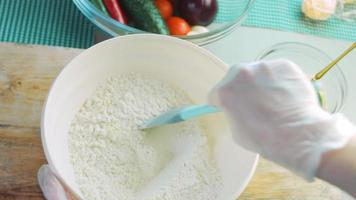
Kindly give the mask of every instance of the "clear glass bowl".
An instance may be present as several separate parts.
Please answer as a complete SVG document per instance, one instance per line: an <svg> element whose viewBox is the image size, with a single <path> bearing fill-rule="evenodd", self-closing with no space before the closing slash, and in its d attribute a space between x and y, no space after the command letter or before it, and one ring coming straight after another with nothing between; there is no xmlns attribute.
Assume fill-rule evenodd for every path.
<svg viewBox="0 0 356 200"><path fill-rule="evenodd" d="M336 17L347 21L356 22L356 0L347 0L345 4L345 0L338 0L338 2L335 14Z"/></svg>
<svg viewBox="0 0 356 200"><path fill-rule="evenodd" d="M285 58L290 60L299 65L303 70L306 74L310 75L310 79L318 72L332 61L332 58L322 51L315 47L306 44L290 42L291 43L280 43L273 46L269 48L260 54L257 58L257 60L268 60L280 58ZM324 95L324 102L325 100L324 108L328 111L332 113L339 112L342 108L345 102L347 94L347 83L344 75L342 71L339 66L334 66L324 77L317 81L320 86L321 86L320 90Z"/></svg>
<svg viewBox="0 0 356 200"><path fill-rule="evenodd" d="M233 30L240 25L247 15L249 10L252 6L254 0L218 0L218 13L213 23L208 26L210 32L189 36L183 36L178 38L187 40L197 44L202 45L207 44L222 38L229 34ZM140 33L144 33L146 32L120 23L109 17L104 14L91 3L90 0L73 0L76 5L79 9L90 21L96 25L105 32L112 36L124 35L129 34Z"/></svg>

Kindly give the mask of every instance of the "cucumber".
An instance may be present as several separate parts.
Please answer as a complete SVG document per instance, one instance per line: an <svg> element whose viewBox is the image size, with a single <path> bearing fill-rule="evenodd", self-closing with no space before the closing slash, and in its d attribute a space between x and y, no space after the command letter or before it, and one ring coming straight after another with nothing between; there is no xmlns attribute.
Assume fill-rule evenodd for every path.
<svg viewBox="0 0 356 200"><path fill-rule="evenodd" d="M153 0L120 0L120 2L126 12L137 26L141 29L149 32L168 35L169 31L163 19L160 14L159 10L157 9Z"/></svg>

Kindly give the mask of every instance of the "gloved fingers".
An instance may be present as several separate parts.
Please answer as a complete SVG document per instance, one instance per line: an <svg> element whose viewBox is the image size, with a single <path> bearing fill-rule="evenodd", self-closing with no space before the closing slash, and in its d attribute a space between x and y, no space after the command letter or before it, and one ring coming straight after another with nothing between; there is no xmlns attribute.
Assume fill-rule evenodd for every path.
<svg viewBox="0 0 356 200"><path fill-rule="evenodd" d="M311 78L301 70L301 68L293 62L286 59L275 59L277 60L262 61L256 64L249 67L252 72L253 76L258 87L269 89L274 89L283 88L283 91L288 93L289 89L292 91L302 90L300 92L307 94L314 94L315 92L310 80Z"/></svg>
<svg viewBox="0 0 356 200"><path fill-rule="evenodd" d="M304 73L300 67L294 63L286 59L276 59L278 60L268 61L267 65L270 67L274 74L275 79L277 84L285 88L284 92L285 92L292 96L296 100L298 99L299 102L303 102L308 101L307 103L318 103L315 88L312 83L311 79L308 75ZM302 93L304 95L298 95Z"/></svg>
<svg viewBox="0 0 356 200"><path fill-rule="evenodd" d="M312 104L313 103L317 103L317 98L315 90L308 75L304 73L300 67L296 64L286 59L275 59L277 60L263 61L256 63L250 64L250 66L244 66L252 70L251 77L254 77L254 80L257 87L263 90L272 90L276 93L278 92L283 93L283 96L290 96L296 100L303 102L313 100ZM282 99L277 99L276 102L278 105ZM270 101L273 102L271 98Z"/></svg>
<svg viewBox="0 0 356 200"><path fill-rule="evenodd" d="M305 94L309 94L314 95L315 93L315 89L311 80L311 76L303 72L301 68L296 64L286 59L278 59L274 61L273 62L272 66L274 69L275 75L278 79L279 80L283 79L288 86L292 85L286 83L290 82L297 81L300 83L289 89L293 90L297 90L295 91L302 90L299 92L304 92ZM299 88L295 88L295 87L299 87ZM279 82L282 83L284 82Z"/></svg>
<svg viewBox="0 0 356 200"><path fill-rule="evenodd" d="M43 193L43 194L47 200L74 200L74 198L70 197L67 193L64 187L59 181L49 166L50 165L42 165L38 172L38 177L37 175L39 185Z"/></svg>
<svg viewBox="0 0 356 200"><path fill-rule="evenodd" d="M254 65L254 66L253 70L256 71L256 77L271 77L271 79L280 81L283 80L290 80L301 79L308 80L307 76L301 69L298 65L291 61L286 59L279 58L279 59L265 61L261 61L258 65Z"/></svg>
<svg viewBox="0 0 356 200"><path fill-rule="evenodd" d="M210 104L216 106L220 106L224 104L220 101L229 98L220 98L233 94L233 91L237 89L236 84L237 86L242 83L246 84L252 80L253 80L252 74L251 71L241 66L237 65L232 65L222 80L218 82L210 92L208 96L209 105Z"/></svg>

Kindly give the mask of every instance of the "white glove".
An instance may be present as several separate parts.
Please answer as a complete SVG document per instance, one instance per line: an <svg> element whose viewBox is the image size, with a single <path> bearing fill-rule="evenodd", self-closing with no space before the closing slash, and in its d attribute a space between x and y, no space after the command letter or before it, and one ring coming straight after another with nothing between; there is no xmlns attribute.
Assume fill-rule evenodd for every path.
<svg viewBox="0 0 356 200"><path fill-rule="evenodd" d="M251 151L255 152L298 173L310 181L313 179L318 168L322 154L331 150L342 148L356 132L356 127L340 114L331 115L320 107L316 93L309 79L296 64L286 60L258 62L244 65L240 67L233 66L222 81L211 91L209 98L211 104L221 108L226 114L230 121L233 131L234 140L240 145Z"/></svg>
<svg viewBox="0 0 356 200"><path fill-rule="evenodd" d="M44 197L48 200L74 200L78 199L73 196L75 195L71 195L71 192L62 184L60 182L56 177L55 175L49 166L50 165L42 165L38 172L38 179L39 185L43 193Z"/></svg>

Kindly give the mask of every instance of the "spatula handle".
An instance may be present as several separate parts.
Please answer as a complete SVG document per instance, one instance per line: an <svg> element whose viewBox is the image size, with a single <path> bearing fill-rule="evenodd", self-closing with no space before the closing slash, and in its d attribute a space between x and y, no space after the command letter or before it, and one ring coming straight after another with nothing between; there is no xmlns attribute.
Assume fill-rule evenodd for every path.
<svg viewBox="0 0 356 200"><path fill-rule="evenodd" d="M181 118L185 120L186 120L197 117L211 113L214 113L219 112L221 111L217 108L213 106L206 104L201 104L203 105L190 106L186 108L185 107L181 113Z"/></svg>

